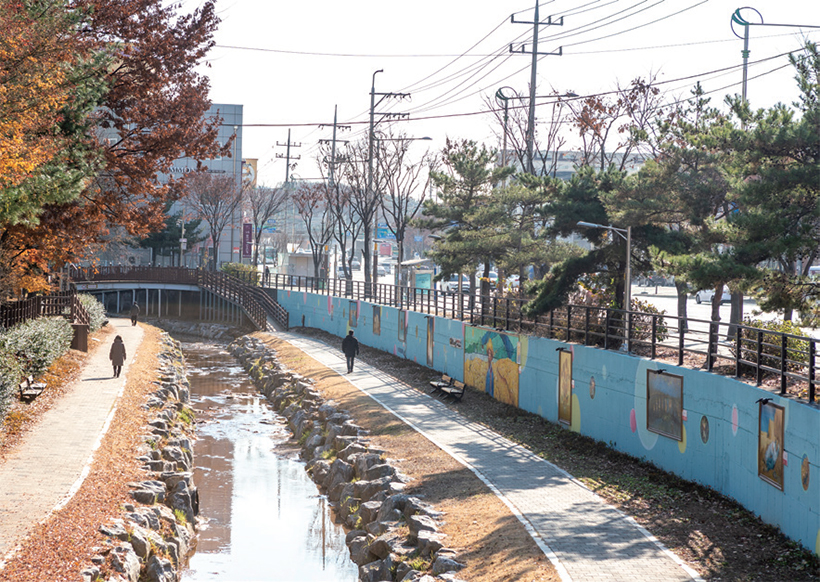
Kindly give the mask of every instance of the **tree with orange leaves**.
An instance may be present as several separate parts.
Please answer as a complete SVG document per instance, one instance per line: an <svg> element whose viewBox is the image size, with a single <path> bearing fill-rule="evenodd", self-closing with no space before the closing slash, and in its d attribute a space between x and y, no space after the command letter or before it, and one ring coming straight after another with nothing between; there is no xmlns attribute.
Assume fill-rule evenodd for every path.
<svg viewBox="0 0 820 582"><path fill-rule="evenodd" d="M177 15L178 5L167 5L161 0L32 0L24 1L0 0L0 49L21 57L0 59L0 128L17 141L2 144L8 152L0 164L9 181L0 183L0 293L20 285L14 282L40 277L42 282L49 267L85 257L117 227L132 235L142 235L162 227L165 204L179 196L180 188L174 180L162 181L175 159L185 156L201 159L213 158L231 146L217 143L218 120L206 120L204 115L210 105L207 80L194 71L212 44L212 35L218 22L211 0L192 13ZM13 123L14 113L23 118L16 133L8 131L3 123Z"/></svg>

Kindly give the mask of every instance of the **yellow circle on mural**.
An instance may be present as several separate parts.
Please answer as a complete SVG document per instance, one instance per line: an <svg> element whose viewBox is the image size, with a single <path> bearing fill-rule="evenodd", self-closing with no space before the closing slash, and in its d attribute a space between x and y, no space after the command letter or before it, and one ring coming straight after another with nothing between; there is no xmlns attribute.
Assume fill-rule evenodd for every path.
<svg viewBox="0 0 820 582"><path fill-rule="evenodd" d="M577 395L573 393L572 395L571 416L570 430L574 432L580 432L581 422L581 418L580 403Z"/></svg>
<svg viewBox="0 0 820 582"><path fill-rule="evenodd" d="M685 426L681 426L682 432L682 438L680 442L679 440L678 446L681 453L682 454L684 454L686 450L687 444L687 432Z"/></svg>

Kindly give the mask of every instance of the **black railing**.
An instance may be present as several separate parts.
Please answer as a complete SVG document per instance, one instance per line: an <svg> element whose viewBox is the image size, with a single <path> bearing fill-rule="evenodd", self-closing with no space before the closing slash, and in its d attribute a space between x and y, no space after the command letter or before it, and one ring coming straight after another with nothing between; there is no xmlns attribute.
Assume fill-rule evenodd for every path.
<svg viewBox="0 0 820 582"><path fill-rule="evenodd" d="M31 319L42 317L55 316L64 317L73 323L88 324L90 320L89 315L79 300L75 290L46 295L39 295L23 299L0 303L0 328L7 329Z"/></svg>
<svg viewBox="0 0 820 582"><path fill-rule="evenodd" d="M468 322L472 324L613 350L624 350L636 355L752 381L757 385L814 402L816 389L816 339L746 326L675 316L582 305L568 305L533 318L525 316L522 308L532 298L509 294L469 295L435 289L411 288L346 280L272 274L265 283L271 287L324 294L355 300L365 300L394 307Z"/></svg>
<svg viewBox="0 0 820 582"><path fill-rule="evenodd" d="M72 276L82 280L106 280L172 282L197 285L242 306L260 329L265 329L263 313L269 315L287 330L288 313L258 286L310 292L355 300L363 300L407 310L454 319L501 330L616 350L623 350L638 356L736 377L784 394L790 394L814 403L816 387L816 339L739 325L661 314L622 310L583 305L568 305L536 317L526 317L522 308L531 298L518 295L493 293L486 295L461 294L435 289L412 288L347 280L273 274L264 280L252 272L240 279L220 273L173 267L109 267L73 271Z"/></svg>
<svg viewBox="0 0 820 582"><path fill-rule="evenodd" d="M288 312L262 290L240 279L223 273L180 267L117 267L91 268L72 268L69 274L72 281L124 281L186 284L200 287L242 308L257 329L268 330L268 315L284 329L288 329Z"/></svg>

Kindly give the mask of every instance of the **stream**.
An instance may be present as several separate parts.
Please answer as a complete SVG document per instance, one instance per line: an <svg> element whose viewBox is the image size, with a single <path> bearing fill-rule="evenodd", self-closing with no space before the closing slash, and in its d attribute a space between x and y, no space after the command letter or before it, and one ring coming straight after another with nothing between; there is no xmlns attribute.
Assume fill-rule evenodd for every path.
<svg viewBox="0 0 820 582"><path fill-rule="evenodd" d="M334 523L328 502L308 476L284 419L273 411L266 399L255 389L240 364L220 345L212 343L182 343L191 387L191 403L197 415L197 439L194 449L194 479L200 495L200 526L196 549L182 575L182 582L214 581L356 581L358 576L357 566L350 561L343 528Z"/></svg>

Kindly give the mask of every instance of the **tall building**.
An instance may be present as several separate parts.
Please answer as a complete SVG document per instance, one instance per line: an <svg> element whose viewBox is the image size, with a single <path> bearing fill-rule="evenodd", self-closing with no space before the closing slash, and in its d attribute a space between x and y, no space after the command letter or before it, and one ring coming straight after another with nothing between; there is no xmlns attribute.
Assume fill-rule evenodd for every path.
<svg viewBox="0 0 820 582"><path fill-rule="evenodd" d="M207 118L221 117L222 121L218 133L219 144L226 144L235 134L236 138L232 144L230 157L222 157L200 161L210 173L232 175L238 188L242 184L242 167L243 105L235 104L212 104L206 115ZM234 218L222 233L216 259L216 266L226 262L240 262L242 257L243 213L242 208L237 208ZM207 223L203 222L200 230L207 236L205 241L187 247L184 253L182 264L190 267L204 266L206 253L212 253ZM175 160L171 169L171 175L177 178L196 169L198 160L186 157ZM182 212L186 219L198 218L184 202L177 202L171 212Z"/></svg>

